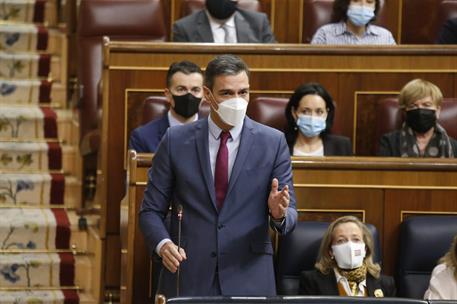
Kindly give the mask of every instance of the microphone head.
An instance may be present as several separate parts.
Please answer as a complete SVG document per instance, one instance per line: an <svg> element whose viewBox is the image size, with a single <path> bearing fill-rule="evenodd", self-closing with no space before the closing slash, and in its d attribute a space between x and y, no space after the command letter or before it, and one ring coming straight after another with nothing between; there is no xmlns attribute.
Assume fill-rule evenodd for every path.
<svg viewBox="0 0 457 304"><path fill-rule="evenodd" d="M180 203L177 207L177 213L179 220L181 220L183 215L183 207Z"/></svg>

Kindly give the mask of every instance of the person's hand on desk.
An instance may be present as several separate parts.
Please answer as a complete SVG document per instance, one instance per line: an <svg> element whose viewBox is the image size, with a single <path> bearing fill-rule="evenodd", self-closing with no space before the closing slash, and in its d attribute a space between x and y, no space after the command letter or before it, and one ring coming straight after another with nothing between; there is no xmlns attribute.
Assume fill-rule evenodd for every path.
<svg viewBox="0 0 457 304"><path fill-rule="evenodd" d="M177 246L171 241L169 241L164 244L160 249L160 256L162 259L162 263L170 272L175 273L180 265L182 261L187 259L184 249L180 248L178 252L178 246Z"/></svg>
<svg viewBox="0 0 457 304"><path fill-rule="evenodd" d="M285 218L288 206L289 206L290 199L288 185L287 185L280 191L278 190L279 184L277 178L273 178L272 182L270 194L268 200L268 206L270 211L270 215L273 220L281 220Z"/></svg>

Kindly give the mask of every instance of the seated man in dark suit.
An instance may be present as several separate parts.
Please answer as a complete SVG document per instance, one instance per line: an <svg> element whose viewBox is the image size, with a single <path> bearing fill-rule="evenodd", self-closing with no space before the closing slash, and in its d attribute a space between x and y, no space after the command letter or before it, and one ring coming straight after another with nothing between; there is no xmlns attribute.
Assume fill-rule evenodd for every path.
<svg viewBox="0 0 457 304"><path fill-rule="evenodd" d="M438 36L437 43L440 44L457 44L457 18L451 18L446 21L442 27Z"/></svg>
<svg viewBox="0 0 457 304"><path fill-rule="evenodd" d="M178 42L204 42L227 43L272 43L276 42L275 38L271 31L267 16L263 13L249 11L237 8L237 0L206 0L206 8L183 18L175 22L173 26L173 41Z"/></svg>
<svg viewBox="0 0 457 304"><path fill-rule="evenodd" d="M170 126L180 125L192 122L198 120L198 114L199 106L203 96L203 76L200 67L193 63L188 61L181 61L171 65L167 73L167 88L163 91L170 106L169 112L162 117L152 121L133 130L129 140L129 148L144 153L154 153L158 146L162 137Z"/></svg>

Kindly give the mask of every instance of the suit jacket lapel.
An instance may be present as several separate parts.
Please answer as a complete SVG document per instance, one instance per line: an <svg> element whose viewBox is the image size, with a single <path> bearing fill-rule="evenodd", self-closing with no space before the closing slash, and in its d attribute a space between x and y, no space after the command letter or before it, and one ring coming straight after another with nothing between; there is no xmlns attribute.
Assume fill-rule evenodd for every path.
<svg viewBox="0 0 457 304"><path fill-rule="evenodd" d="M217 210L215 195L214 181L212 175L210 165L209 153L208 132L208 119L202 119L196 126L196 146L200 163L201 170L203 174L207 189L213 205L216 210Z"/></svg>
<svg viewBox="0 0 457 304"><path fill-rule="evenodd" d="M212 33L208 18L206 14L205 10L202 10L197 17L197 26L196 33L199 37L194 41L198 42L214 42L213 34Z"/></svg>
<svg viewBox="0 0 457 304"><path fill-rule="evenodd" d="M168 116L166 113L165 115L161 120L159 126L159 132L158 130L159 136L159 142L164 135L166 131L169 127L170 126Z"/></svg>
<svg viewBox="0 0 457 304"><path fill-rule="evenodd" d="M232 170L229 182L229 184L226 196L227 197L229 196L232 189L233 189L237 179L240 173L249 154L250 150L254 143L255 139L255 132L254 127L251 120L246 117L244 123L243 129L241 134L240 143L238 151Z"/></svg>
<svg viewBox="0 0 457 304"><path fill-rule="evenodd" d="M380 284L380 280L376 280L375 278L368 274L367 275L366 279L367 287L367 292L369 297L373 297L374 296L374 292L375 290L380 289L382 290L382 286Z"/></svg>
<svg viewBox="0 0 457 304"><path fill-rule="evenodd" d="M321 275L322 280L318 283L323 293L323 295L333 296L334 295L339 295L339 293L335 274L333 270L332 269L328 275Z"/></svg>
<svg viewBox="0 0 457 304"><path fill-rule="evenodd" d="M251 28L249 24L244 17L244 16L237 11L236 13L235 11L235 22L237 37L237 41L240 43L251 43L258 42L253 33Z"/></svg>

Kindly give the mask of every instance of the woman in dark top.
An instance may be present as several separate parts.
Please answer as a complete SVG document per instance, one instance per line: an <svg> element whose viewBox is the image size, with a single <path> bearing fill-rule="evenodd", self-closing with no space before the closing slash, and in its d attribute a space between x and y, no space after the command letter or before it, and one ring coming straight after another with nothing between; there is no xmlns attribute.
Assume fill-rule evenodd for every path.
<svg viewBox="0 0 457 304"><path fill-rule="evenodd" d="M301 272L300 281L300 295L329 296L350 296L381 297L391 297L395 296L395 285L392 277L384 276L380 274L381 270L379 264L374 263L372 258L374 249L373 240L372 236L367 227L358 218L351 216L345 216L337 219L330 224L321 242L318 258L316 262L314 270Z"/></svg>
<svg viewBox="0 0 457 304"><path fill-rule="evenodd" d="M436 121L439 117L443 96L439 88L435 85L427 81L420 79L415 79L406 84L401 91L399 97L399 105L405 112L405 120L401 129L384 135L380 141L378 156L408 157L429 157L452 158L457 154L457 141L447 135L447 131Z"/></svg>
<svg viewBox="0 0 457 304"><path fill-rule="evenodd" d="M335 113L335 107L331 96L320 84L314 83L307 83L298 87L290 98L285 113L288 124L286 132L286 139L292 156L348 156L352 155L351 143L349 138L330 134Z"/></svg>

